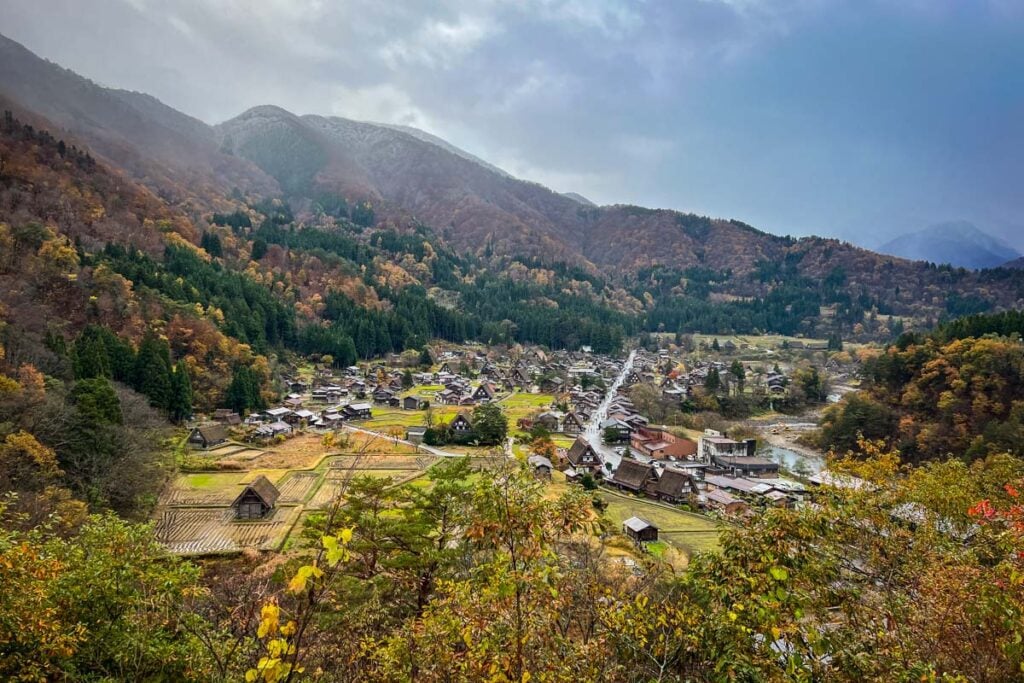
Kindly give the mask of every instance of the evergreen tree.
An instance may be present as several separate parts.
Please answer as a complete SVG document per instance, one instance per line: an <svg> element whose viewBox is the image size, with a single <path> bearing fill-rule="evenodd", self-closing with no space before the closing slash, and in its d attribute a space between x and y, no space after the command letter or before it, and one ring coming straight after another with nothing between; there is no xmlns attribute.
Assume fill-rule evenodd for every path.
<svg viewBox="0 0 1024 683"><path fill-rule="evenodd" d="M251 259L257 261L261 259L266 255L267 249L267 245L266 241L260 238L256 238L253 242L251 253Z"/></svg>
<svg viewBox="0 0 1024 683"><path fill-rule="evenodd" d="M473 411L473 429L480 444L485 445L498 445L505 441L508 431L508 420L500 406L494 403L487 403L476 407Z"/></svg>
<svg viewBox="0 0 1024 683"><path fill-rule="evenodd" d="M219 236L213 233L204 232L202 236L200 246L212 257L221 257L223 254L222 245Z"/></svg>
<svg viewBox="0 0 1024 683"><path fill-rule="evenodd" d="M106 350L100 339L93 337L88 337L84 332L74 343L72 354L72 362L75 379L110 378L112 374Z"/></svg>
<svg viewBox="0 0 1024 683"><path fill-rule="evenodd" d="M180 423L192 415L192 389L187 366L184 360L179 360L175 367L171 377L171 385L170 400L168 408L169 415L171 420Z"/></svg>
<svg viewBox="0 0 1024 683"><path fill-rule="evenodd" d="M420 354L420 361L419 361L422 366L428 367L433 364L433 360L430 354L429 347L424 346Z"/></svg>
<svg viewBox="0 0 1024 683"><path fill-rule="evenodd" d="M704 388L713 393L717 392L721 387L721 380L719 371L714 367L709 370L704 382Z"/></svg>
<svg viewBox="0 0 1024 683"><path fill-rule="evenodd" d="M738 360L734 360L730 367L730 372L736 379L739 393L742 393L745 382L745 371L743 366Z"/></svg>
<svg viewBox="0 0 1024 683"><path fill-rule="evenodd" d="M77 410L79 416L86 422L94 426L104 424L121 424L123 420L120 401L117 394L109 380L101 377L78 380L71 391L71 399Z"/></svg>
<svg viewBox="0 0 1024 683"><path fill-rule="evenodd" d="M149 398L151 405L165 409L170 408L171 396L171 366L169 348L166 341L160 339L154 334L150 333L145 336L140 346L135 360L134 375L134 388Z"/></svg>
<svg viewBox="0 0 1024 683"><path fill-rule="evenodd" d="M228 406L240 414L244 414L251 409L260 409L264 407L261 391L261 379L254 370L245 366L239 366L235 368L231 383L228 388L226 399Z"/></svg>
<svg viewBox="0 0 1024 683"><path fill-rule="evenodd" d="M414 387L414 379L410 369L406 368L403 374L402 379L402 388L407 389Z"/></svg>

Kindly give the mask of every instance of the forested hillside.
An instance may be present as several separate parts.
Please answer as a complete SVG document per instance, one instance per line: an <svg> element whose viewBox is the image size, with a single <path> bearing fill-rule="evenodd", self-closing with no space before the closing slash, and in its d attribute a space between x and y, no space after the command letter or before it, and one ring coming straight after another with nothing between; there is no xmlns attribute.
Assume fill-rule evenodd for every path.
<svg viewBox="0 0 1024 683"><path fill-rule="evenodd" d="M891 442L909 462L950 457L973 460L997 453L1024 454L1024 345L1020 342L1024 331L1024 319L1018 311L1000 314L973 316L942 325L929 335L907 334L879 355L868 360L863 370L866 386L863 391L847 396L841 403L825 412L820 445L842 452L863 450L858 437Z"/></svg>
<svg viewBox="0 0 1024 683"><path fill-rule="evenodd" d="M943 318L1012 307L1024 302L1024 274L1012 269L972 272L883 256L835 240L815 238L795 239L767 234L741 222L631 206L595 207L509 175L425 133L334 117L298 116L274 106L259 106L213 128L146 95L106 89L42 59L10 40L1 39L0 94L24 120L40 114L50 131L67 130L96 158L127 174L204 231L214 213L250 212L251 222L238 237L266 228L268 199L287 203L288 226L357 232L361 229L395 231L403 240L429 231L433 250L466 262L456 268L465 282L476 277L470 270L521 282L520 264L537 280L551 279L541 271L573 270L576 283L591 282L590 302L634 316L632 322L614 321L616 327L671 331L740 332L771 331L823 336L839 331L846 338L875 339L897 335L905 325L927 325ZM535 319L519 319L493 311L475 311L480 325L511 320L519 329L519 338L563 344L581 343ZM574 285L530 292L530 300L563 305L551 292L579 294ZM414 272L411 278L392 277L387 287L398 290L408 282L454 289ZM336 284L357 288L350 270ZM247 262L225 262L230 269Z"/></svg>

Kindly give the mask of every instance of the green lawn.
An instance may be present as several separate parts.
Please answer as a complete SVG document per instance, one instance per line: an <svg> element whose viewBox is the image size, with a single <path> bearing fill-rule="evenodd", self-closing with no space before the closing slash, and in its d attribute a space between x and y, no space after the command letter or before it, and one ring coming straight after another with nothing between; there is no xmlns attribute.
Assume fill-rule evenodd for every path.
<svg viewBox="0 0 1024 683"><path fill-rule="evenodd" d="M661 534L660 539L670 543L690 557L699 552L717 552L720 548L720 531L705 532L695 531L693 532L681 532Z"/></svg>
<svg viewBox="0 0 1024 683"><path fill-rule="evenodd" d="M230 473L201 473L185 474L180 477L179 482L182 486L199 491L210 491L221 490L234 487L241 483L248 473L244 472L232 472Z"/></svg>
<svg viewBox="0 0 1024 683"><path fill-rule="evenodd" d="M524 433L516 427L520 419L530 417L550 406L555 397L550 394L541 394L521 393L517 392L509 395L498 402L508 418L510 429L515 435Z"/></svg>
<svg viewBox="0 0 1024 683"><path fill-rule="evenodd" d="M719 522L705 516L676 509L641 498L600 490L599 495L608 505L606 514L619 529L624 520L632 516L638 516L656 525L659 529L659 538L669 543L689 556L698 551L717 549L721 526Z"/></svg>
<svg viewBox="0 0 1024 683"><path fill-rule="evenodd" d="M553 435L552 438L553 444L554 442L557 447L566 449L570 448L575 441L576 437L564 435Z"/></svg>
<svg viewBox="0 0 1024 683"><path fill-rule="evenodd" d="M358 426L377 431L396 426L401 427L421 426L425 425L425 411L410 411L395 409L374 407L372 419L357 422Z"/></svg>
<svg viewBox="0 0 1024 683"><path fill-rule="evenodd" d="M507 409L527 407L536 409L549 406L554 399L554 395L540 393L536 394L520 392L516 392L507 396L498 402Z"/></svg>

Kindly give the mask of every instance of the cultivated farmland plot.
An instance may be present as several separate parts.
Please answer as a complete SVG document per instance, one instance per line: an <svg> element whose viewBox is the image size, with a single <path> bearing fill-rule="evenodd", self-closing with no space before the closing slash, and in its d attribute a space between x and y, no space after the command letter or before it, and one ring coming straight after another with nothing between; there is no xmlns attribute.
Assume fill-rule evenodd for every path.
<svg viewBox="0 0 1024 683"><path fill-rule="evenodd" d="M416 456L396 456L368 455L366 456L334 456L328 459L328 466L331 470L348 469L354 466L359 469L385 470L389 469L408 470L425 469L437 461L436 457L424 455Z"/></svg>
<svg viewBox="0 0 1024 683"><path fill-rule="evenodd" d="M171 485L166 488L160 504L166 506L177 505L198 505L202 506L229 505L241 491L241 484L247 473L241 472L229 473L203 473L178 476Z"/></svg>
<svg viewBox="0 0 1024 683"><path fill-rule="evenodd" d="M300 503L304 501L315 488L321 477L321 472L294 472L283 481L278 487L281 495L279 502L287 504L290 503Z"/></svg>
<svg viewBox="0 0 1024 683"><path fill-rule="evenodd" d="M345 485L344 479L340 477L333 477L328 475L307 505L307 509L316 510L322 510L327 509L342 491Z"/></svg>
<svg viewBox="0 0 1024 683"><path fill-rule="evenodd" d="M231 508L168 508L161 513L156 526L157 539L167 547L169 551L181 555L239 551L247 547L262 549L275 549L280 546L299 513L300 508L292 506L278 508L266 519L255 521L235 522Z"/></svg>

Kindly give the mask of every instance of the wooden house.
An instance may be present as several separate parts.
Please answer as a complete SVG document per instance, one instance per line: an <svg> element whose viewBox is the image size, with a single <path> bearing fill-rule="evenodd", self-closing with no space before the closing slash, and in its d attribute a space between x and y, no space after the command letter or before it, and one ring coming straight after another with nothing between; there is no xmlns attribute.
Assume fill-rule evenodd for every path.
<svg viewBox="0 0 1024 683"><path fill-rule="evenodd" d="M372 406L367 403L354 403L343 407L342 413L345 418L351 420L368 419L372 417Z"/></svg>
<svg viewBox="0 0 1024 683"><path fill-rule="evenodd" d="M430 403L415 396L406 396L402 401L402 408L405 410L416 410L425 409Z"/></svg>
<svg viewBox="0 0 1024 683"><path fill-rule="evenodd" d="M623 458L609 482L621 490L627 490L639 493L644 491L649 484L657 484L658 476L653 466L631 459Z"/></svg>
<svg viewBox="0 0 1024 683"><path fill-rule="evenodd" d="M472 424L468 416L460 412L449 424L450 428L454 431L460 433L468 432L472 430Z"/></svg>
<svg viewBox="0 0 1024 683"><path fill-rule="evenodd" d="M576 471L580 473L586 471L595 472L599 472L601 467L601 461L598 455L590 443L584 437L577 437L577 438L566 454L566 459L571 467Z"/></svg>
<svg viewBox="0 0 1024 683"><path fill-rule="evenodd" d="M697 488L693 478L689 473L668 467L662 473L656 485L650 491L656 498L670 504L677 504L686 503L690 500L690 496L697 493Z"/></svg>
<svg viewBox="0 0 1024 683"><path fill-rule="evenodd" d="M658 528L653 524L641 518L635 516L628 519L623 522L623 531L627 537L634 541L638 545L649 542L653 542L658 540Z"/></svg>
<svg viewBox="0 0 1024 683"><path fill-rule="evenodd" d="M578 434L583 431L584 425L579 416L574 412L569 412L564 418L562 426L562 431L567 434Z"/></svg>
<svg viewBox="0 0 1024 683"><path fill-rule="evenodd" d="M475 400L482 402L488 402L494 399L496 395L495 387L489 382L482 382L473 393L472 396Z"/></svg>
<svg viewBox="0 0 1024 683"><path fill-rule="evenodd" d="M550 480L553 468L551 461L548 458L538 454L533 454L528 457L527 462L535 477L546 480Z"/></svg>
<svg viewBox="0 0 1024 683"><path fill-rule="evenodd" d="M263 519L272 513L280 495L279 491L265 476L261 475L251 483L247 485L231 505L234 510L236 520L252 520Z"/></svg>
<svg viewBox="0 0 1024 683"><path fill-rule="evenodd" d="M559 414L551 411L547 411L536 416L533 421L535 425L539 425L549 432L557 432L559 429Z"/></svg>
<svg viewBox="0 0 1024 683"><path fill-rule="evenodd" d="M207 449L227 441L228 436L226 428L220 424L197 427L190 433L188 440L189 444L202 448Z"/></svg>

